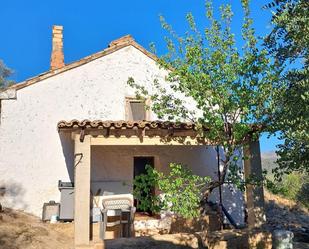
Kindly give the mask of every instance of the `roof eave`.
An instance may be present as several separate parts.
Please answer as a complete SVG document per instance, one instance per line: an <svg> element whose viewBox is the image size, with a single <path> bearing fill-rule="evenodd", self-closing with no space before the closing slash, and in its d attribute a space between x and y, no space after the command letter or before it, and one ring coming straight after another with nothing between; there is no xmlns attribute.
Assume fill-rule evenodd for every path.
<svg viewBox="0 0 309 249"><path fill-rule="evenodd" d="M79 60L66 65L64 67L54 70L50 70L46 72L40 74L24 81L11 86L6 89L12 89L19 90L34 84L38 82L54 76L72 69L83 65L102 57L108 55L121 49L130 46L134 47L156 62L158 61L158 57L144 48L139 44L129 35L127 35L111 42L108 48L93 54L85 57Z"/></svg>

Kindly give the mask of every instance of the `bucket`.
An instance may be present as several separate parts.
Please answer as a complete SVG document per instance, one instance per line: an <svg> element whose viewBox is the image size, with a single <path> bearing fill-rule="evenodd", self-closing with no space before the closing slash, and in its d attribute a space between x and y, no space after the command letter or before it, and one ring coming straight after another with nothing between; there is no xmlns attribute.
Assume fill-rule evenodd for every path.
<svg viewBox="0 0 309 249"><path fill-rule="evenodd" d="M50 223L53 224L57 223L58 219L58 216L56 215L52 215L50 219Z"/></svg>
<svg viewBox="0 0 309 249"><path fill-rule="evenodd" d="M93 223L98 222L102 221L101 220L101 209L98 207L93 207L92 212L92 221Z"/></svg>

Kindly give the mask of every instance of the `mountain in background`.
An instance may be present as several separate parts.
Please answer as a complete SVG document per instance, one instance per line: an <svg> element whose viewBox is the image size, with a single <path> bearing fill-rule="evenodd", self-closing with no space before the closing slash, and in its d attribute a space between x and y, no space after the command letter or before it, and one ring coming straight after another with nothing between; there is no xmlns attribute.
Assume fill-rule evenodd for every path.
<svg viewBox="0 0 309 249"><path fill-rule="evenodd" d="M276 164L277 156L275 152L276 151L269 151L261 153L262 167L262 168L267 170L267 171L271 172L272 169L275 168Z"/></svg>

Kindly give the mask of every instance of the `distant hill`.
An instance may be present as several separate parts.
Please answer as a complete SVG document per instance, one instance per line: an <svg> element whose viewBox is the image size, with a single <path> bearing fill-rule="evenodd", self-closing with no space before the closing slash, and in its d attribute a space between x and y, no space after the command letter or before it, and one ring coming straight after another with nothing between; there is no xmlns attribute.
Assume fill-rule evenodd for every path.
<svg viewBox="0 0 309 249"><path fill-rule="evenodd" d="M277 156L275 152L273 151L267 151L269 152L265 152L261 153L262 167L268 171L271 172L272 169L275 168L276 164Z"/></svg>

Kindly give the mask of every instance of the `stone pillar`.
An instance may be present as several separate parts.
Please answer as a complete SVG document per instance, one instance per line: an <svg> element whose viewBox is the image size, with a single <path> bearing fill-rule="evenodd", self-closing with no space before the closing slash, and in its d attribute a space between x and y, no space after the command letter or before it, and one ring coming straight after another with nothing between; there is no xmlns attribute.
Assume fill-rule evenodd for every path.
<svg viewBox="0 0 309 249"><path fill-rule="evenodd" d="M91 150L90 135L85 135L83 143L80 140L80 136L76 134L75 139L75 155L74 186L75 190L74 213L74 234L75 246L85 245L89 245L90 239L90 189L91 157Z"/></svg>
<svg viewBox="0 0 309 249"><path fill-rule="evenodd" d="M248 184L246 187L246 200L248 215L248 225L250 228L259 227L264 224L266 220L265 216L264 205L264 198L263 185L261 184L256 185ZM260 150L260 145L258 140L256 141L251 141L248 145L244 147L244 154L245 158L244 163L244 171L245 179L248 179L249 177L253 177L256 179L262 180L262 170Z"/></svg>

